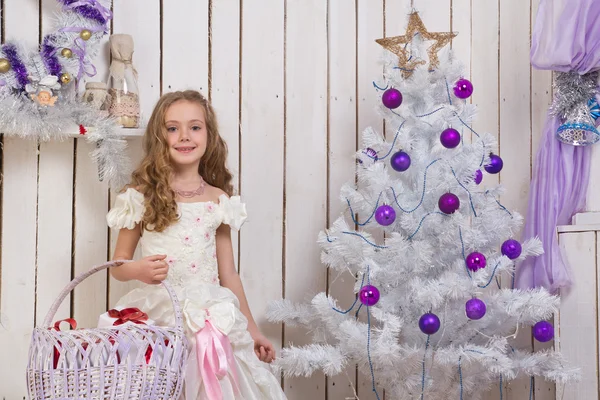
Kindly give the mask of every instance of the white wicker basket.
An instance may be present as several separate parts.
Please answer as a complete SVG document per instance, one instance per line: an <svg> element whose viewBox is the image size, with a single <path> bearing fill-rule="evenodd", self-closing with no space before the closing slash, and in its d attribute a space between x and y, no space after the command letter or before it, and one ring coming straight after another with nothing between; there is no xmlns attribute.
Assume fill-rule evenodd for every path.
<svg viewBox="0 0 600 400"><path fill-rule="evenodd" d="M172 328L130 323L108 328L80 329L62 331L51 328L51 323L58 308L67 295L82 281L94 273L121 264L116 262L110 262L95 267L74 279L61 293L50 309L42 327L36 327L33 332L30 346L27 379L30 400L60 399L119 400L138 400L178 399L182 389L188 350L188 342L184 333L181 309L175 293L167 282L162 282L173 303L176 326Z"/></svg>

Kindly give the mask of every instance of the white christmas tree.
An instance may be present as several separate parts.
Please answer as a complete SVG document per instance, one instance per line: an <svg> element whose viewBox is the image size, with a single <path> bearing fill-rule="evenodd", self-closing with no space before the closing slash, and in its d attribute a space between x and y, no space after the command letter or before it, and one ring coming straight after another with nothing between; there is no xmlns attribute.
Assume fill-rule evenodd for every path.
<svg viewBox="0 0 600 400"><path fill-rule="evenodd" d="M523 291L500 287L498 277L512 277L516 262L543 253L542 245L536 238L520 244L515 238L523 218L500 204L501 187L481 188L482 173L496 174L502 169L502 159L493 153L496 145L493 135L476 133L470 126L476 107L465 100L473 93L473 84L463 77L462 68L445 46L455 34L427 32L417 13L410 16L407 35L377 40L388 51L383 60L385 73L382 82L373 83L381 95L380 112L395 133L388 141L370 128L363 133L363 149L358 152L357 181L346 184L341 191L341 200L348 206L344 214L319 236L323 264L340 273L350 271L356 278L356 303L341 305L324 293L318 294L310 304L294 304L285 300L271 304L269 314L271 321L308 327L314 336L314 345L284 348L277 364L287 376L309 375L320 369L327 375L340 374L347 365L357 365L360 371L373 379L373 389L379 398L384 389L392 399L479 399L492 383L514 379L518 376L542 376L550 380L565 382L577 378L578 371L567 366L561 355L553 351L523 352L511 346L519 329L532 329L535 339L544 342L553 339L553 325L548 321L557 310L559 300L544 289ZM470 131L472 138L469 144L463 136Z"/></svg>

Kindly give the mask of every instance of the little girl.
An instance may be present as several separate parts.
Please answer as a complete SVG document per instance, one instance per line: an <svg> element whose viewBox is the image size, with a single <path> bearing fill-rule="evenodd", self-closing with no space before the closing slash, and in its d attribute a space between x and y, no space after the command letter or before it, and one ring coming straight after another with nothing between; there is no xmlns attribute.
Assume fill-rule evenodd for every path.
<svg viewBox="0 0 600 400"><path fill-rule="evenodd" d="M124 264L111 270L112 276L121 281L136 279L149 285L132 291L119 300L117 306L138 307L159 325L174 326L174 317L167 291L158 284L166 278L173 286L182 305L186 331L191 345L182 398L187 400L286 399L278 381L262 362L270 363L275 357L273 346L260 332L250 312L241 281L234 264L230 227L238 230L246 219L246 209L238 196L232 196L231 174L226 167L227 148L218 131L215 113L205 98L194 90L166 94L158 102L151 116L144 138L144 158L132 177L132 185L117 196L114 208L106 216L110 227L120 229L114 256L114 260L131 260L140 240L143 259ZM225 344L233 350L234 365L225 362L226 373L214 371L209 364L200 363L194 340L205 330L225 335Z"/></svg>

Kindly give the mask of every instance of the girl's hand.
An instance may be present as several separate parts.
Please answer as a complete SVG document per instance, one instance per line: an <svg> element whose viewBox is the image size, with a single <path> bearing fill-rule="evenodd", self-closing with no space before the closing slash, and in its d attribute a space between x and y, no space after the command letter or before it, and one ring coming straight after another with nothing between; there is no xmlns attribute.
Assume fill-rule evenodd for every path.
<svg viewBox="0 0 600 400"><path fill-rule="evenodd" d="M275 358L275 351L272 344L266 337L261 334L257 334L253 336L254 342L254 346L255 352L260 361L267 363L271 363Z"/></svg>
<svg viewBox="0 0 600 400"><path fill-rule="evenodd" d="M168 263L165 261L166 255L153 255L141 259L132 263L132 268L136 269L136 279L147 284L159 284L166 279L168 273L169 267Z"/></svg>

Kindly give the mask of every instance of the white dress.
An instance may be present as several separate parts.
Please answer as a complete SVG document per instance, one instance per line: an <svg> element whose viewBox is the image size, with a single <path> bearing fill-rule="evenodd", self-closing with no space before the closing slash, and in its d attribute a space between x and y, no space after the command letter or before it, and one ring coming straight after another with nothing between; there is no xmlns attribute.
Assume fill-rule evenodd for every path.
<svg viewBox="0 0 600 400"><path fill-rule="evenodd" d="M247 320L240 310L238 298L228 289L219 285L215 236L217 228L223 223L230 225L234 230L239 230L247 217L245 204L241 203L239 196L228 197L222 194L217 202L178 203L180 219L162 232L144 231L140 240L142 257L158 254L166 254L169 265L168 279L174 288L181 303L187 336L190 340L190 354L187 367L182 400L215 400L214 387L219 385L223 400L286 399L278 380L270 371L268 365L259 360L254 351L254 343L247 329ZM175 326L171 301L166 290L160 285L148 285L132 291L119 300L117 306L138 307L159 325ZM200 368L197 360L204 357L197 354L196 337L201 332L207 333L214 329L226 336L231 345L234 367L217 374L211 373L209 368ZM130 188L118 195L114 206L107 215L107 222L111 228L120 229L124 228L133 229L141 220L144 210L144 199L142 193Z"/></svg>

